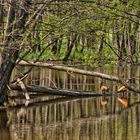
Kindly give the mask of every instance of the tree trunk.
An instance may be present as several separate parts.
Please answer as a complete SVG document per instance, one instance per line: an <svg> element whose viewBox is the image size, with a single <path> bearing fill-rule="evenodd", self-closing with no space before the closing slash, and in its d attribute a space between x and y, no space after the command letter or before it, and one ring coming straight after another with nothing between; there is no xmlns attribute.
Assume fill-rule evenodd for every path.
<svg viewBox="0 0 140 140"><path fill-rule="evenodd" d="M136 36L135 35L131 35L130 38L130 52L132 56L136 53Z"/></svg>
<svg viewBox="0 0 140 140"><path fill-rule="evenodd" d="M61 96L65 96L80 97L96 97L105 96L109 96L112 94L101 94L90 92L77 91L67 90L63 90L55 88L50 88L38 86L26 86L26 88L30 95L31 93L29 92L37 92L38 95L39 93L42 94L54 95ZM14 85L10 85L10 88L13 90L18 90L22 91L21 87Z"/></svg>
<svg viewBox="0 0 140 140"><path fill-rule="evenodd" d="M3 50L1 54L2 56L2 61L0 69L0 104L1 104L6 100L6 96L7 84L9 84L9 81L11 73L14 67L14 63L12 61L16 60L17 55L17 51L15 54L14 50L13 50L8 49L7 51L6 47L10 45L9 42L11 39L12 41L12 37L13 36L9 35L12 31L13 26L12 22L14 21L15 16L15 12L14 8L16 4L15 1L16 0L11 0L10 3L11 3L9 7L8 16L6 31L5 35L4 46L5 48Z"/></svg>
<svg viewBox="0 0 140 140"><path fill-rule="evenodd" d="M120 35L117 31L116 36L117 45L118 53L118 57L119 55L118 60L120 61L124 59L124 57L126 54L125 42L124 33L120 33Z"/></svg>
<svg viewBox="0 0 140 140"><path fill-rule="evenodd" d="M137 33L139 26L139 24L138 23L134 23L134 25L130 25L133 27L130 27L132 31L130 31L134 33L133 34L131 33L129 41L130 41L130 54L133 56L136 52L136 43L137 37Z"/></svg>
<svg viewBox="0 0 140 140"><path fill-rule="evenodd" d="M121 43L121 49L120 50L122 54L122 59L126 54L126 47L125 40L124 33L122 34Z"/></svg>
<svg viewBox="0 0 140 140"><path fill-rule="evenodd" d="M63 41L63 35L62 37L58 39L58 45L57 54L59 54L60 53Z"/></svg>
<svg viewBox="0 0 140 140"><path fill-rule="evenodd" d="M13 55L12 52L11 53L12 55L9 55L10 56L6 58L6 61L3 61L2 65L1 66L1 72L0 77L1 75L0 80L0 103L2 103L7 99L6 96L7 86L9 83L10 77L13 69L15 65L14 61L15 62L17 60L18 56L18 51L15 51L14 49L13 53Z"/></svg>
<svg viewBox="0 0 140 140"><path fill-rule="evenodd" d="M80 53L83 53L85 46L85 36L83 34L81 37L81 43L82 49L81 47Z"/></svg>
<svg viewBox="0 0 140 140"><path fill-rule="evenodd" d="M77 35L75 33L74 37L72 34L71 40L69 37L68 42L68 44L67 51L64 58L63 57L63 61L65 61L65 63L68 59L72 50L72 49L74 46L75 40L76 42Z"/></svg>
<svg viewBox="0 0 140 140"><path fill-rule="evenodd" d="M52 50L51 50L53 54L57 54L57 50L58 50L58 40L55 39L54 40L52 39L52 42L55 42L52 44ZM54 41L55 40L55 41Z"/></svg>
<svg viewBox="0 0 140 140"><path fill-rule="evenodd" d="M19 34L23 32L22 29L24 28L26 17L27 19L28 14L28 10L29 2L31 1L27 0L23 0L21 5L21 9L19 11L20 15L16 18L19 18L18 22L16 27L12 26L16 23L14 23L15 17L16 2L15 0L11 0L10 3L8 13L7 21L7 25L5 34L5 38L3 44L4 44L4 48L2 52L2 61L0 69L0 104L4 104L3 103L7 98L6 91L7 93L7 86L9 83L10 78L12 71L15 66L16 63L15 63L18 57L19 53L19 46L16 46L16 39L18 39L17 33Z"/></svg>
<svg viewBox="0 0 140 140"><path fill-rule="evenodd" d="M103 39L104 41L104 36L102 36L100 42L99 51L97 52L101 53L103 49L104 42Z"/></svg>
<svg viewBox="0 0 140 140"><path fill-rule="evenodd" d="M3 8L4 0L0 0L0 23L4 22L3 21L3 17L4 13L3 12Z"/></svg>
<svg viewBox="0 0 140 140"><path fill-rule="evenodd" d="M119 57L118 58L119 62L122 58L122 54L120 50L121 46L120 45L120 39L118 31L116 34L116 40L118 52Z"/></svg>
<svg viewBox="0 0 140 140"><path fill-rule="evenodd" d="M4 0L0 0L0 35L1 33L0 42L4 41L3 40L4 28L4 20L3 22L4 18L4 9L3 8Z"/></svg>

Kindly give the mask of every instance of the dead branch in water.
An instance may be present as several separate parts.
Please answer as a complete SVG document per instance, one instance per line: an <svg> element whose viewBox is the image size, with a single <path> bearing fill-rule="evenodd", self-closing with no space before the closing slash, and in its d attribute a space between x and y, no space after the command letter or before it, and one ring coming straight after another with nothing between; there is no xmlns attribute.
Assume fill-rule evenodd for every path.
<svg viewBox="0 0 140 140"><path fill-rule="evenodd" d="M36 86L26 86L26 90L29 92L36 92L37 94L41 93L39 94L45 94L45 93L49 95L65 96L80 97L94 97L107 96L111 96L111 94L99 94L91 92L76 91L68 90L63 90L55 88L51 88ZM13 90L17 90L22 91L21 87L16 85L10 85L10 88Z"/></svg>
<svg viewBox="0 0 140 140"><path fill-rule="evenodd" d="M80 69L66 66L62 65L51 64L49 63L35 62L37 63L29 62L21 61L20 64L21 65L41 67L47 67L45 68L55 69L61 71L72 72L84 75L93 76L109 80L114 81L115 81L122 84L123 85L128 89L137 93L140 93L140 89L135 88L131 86L127 83L118 77L110 75L108 75L103 73L91 71L85 70Z"/></svg>

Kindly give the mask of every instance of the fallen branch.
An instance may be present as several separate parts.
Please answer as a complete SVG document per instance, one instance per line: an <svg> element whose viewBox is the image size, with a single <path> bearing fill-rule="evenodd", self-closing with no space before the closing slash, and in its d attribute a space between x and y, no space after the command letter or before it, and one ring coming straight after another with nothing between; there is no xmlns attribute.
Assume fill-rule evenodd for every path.
<svg viewBox="0 0 140 140"><path fill-rule="evenodd" d="M119 81L118 77L113 76L97 72L85 70L80 69L66 66L62 65L59 65L47 63L38 62L34 63L29 61L28 62L24 61L22 61L18 64L26 66L28 65L29 66L44 67L52 69L55 69L61 71L72 72L85 75L94 76L110 80Z"/></svg>
<svg viewBox="0 0 140 140"><path fill-rule="evenodd" d="M49 63L35 62L37 63L29 62L21 61L20 64L21 65L31 66L44 67L52 69L55 69L61 71L72 72L84 75L93 76L109 80L118 82L125 86L128 89L137 93L140 93L140 89L135 88L131 86L124 81L122 80L118 77L114 76L101 73L92 71L84 70L76 68L66 66L62 65L51 64Z"/></svg>
<svg viewBox="0 0 140 140"><path fill-rule="evenodd" d="M99 94L91 92L74 91L68 90L61 90L56 88L56 89L44 87L36 86L26 86L26 89L28 92L37 92L37 94L45 94L45 93L49 95L53 95L64 96L81 97L94 97L107 96L111 96L111 94ZM17 90L22 91L21 87L16 85L10 85L10 88L13 90ZM27 93L29 94L31 93Z"/></svg>

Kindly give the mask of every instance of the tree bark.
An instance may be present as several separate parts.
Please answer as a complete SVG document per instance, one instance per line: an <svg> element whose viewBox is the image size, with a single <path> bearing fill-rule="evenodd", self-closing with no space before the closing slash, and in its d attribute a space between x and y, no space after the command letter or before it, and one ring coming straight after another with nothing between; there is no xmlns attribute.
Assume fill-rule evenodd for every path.
<svg viewBox="0 0 140 140"><path fill-rule="evenodd" d="M68 41L68 45L66 53L64 59L63 57L63 61L65 61L65 63L68 59L72 50L72 49L74 46L75 40L76 42L77 35L75 34L76 35L72 36L71 40L69 37Z"/></svg>
<svg viewBox="0 0 140 140"><path fill-rule="evenodd" d="M7 84L9 84L9 81L12 70L14 67L15 63L11 62L14 61L16 61L17 54L17 50L15 53L15 50L9 50L11 49L7 50L6 48L4 48L1 54L2 56L2 61L0 69L0 104L4 102L5 99L6 101L6 94L5 94L7 90ZM4 40L4 46L8 46L9 41L12 40L12 36L8 34L13 31L12 30L13 26L12 22L14 21L15 16L15 12L14 8L16 3L15 4L15 0L11 0L10 3L11 3L9 7L7 23L5 39Z"/></svg>
<svg viewBox="0 0 140 140"><path fill-rule="evenodd" d="M36 86L26 86L27 91L30 92L37 92L38 95L39 93L42 94L54 95L61 96L66 96L81 97L94 97L105 96L109 96L112 94L99 94L91 92L74 91L68 90L61 90L56 88L55 90L55 88L51 88ZM17 90L22 91L21 87L16 85L10 85L10 88L13 90Z"/></svg>
<svg viewBox="0 0 140 140"><path fill-rule="evenodd" d="M1 73L0 77L1 75L0 80L0 103L3 103L6 99L7 101L6 91L7 93L7 86L9 83L10 77L13 69L15 65L14 61L15 62L17 60L18 56L18 51L14 51L12 55L7 58L6 62L5 60L1 67Z"/></svg>
<svg viewBox="0 0 140 140"><path fill-rule="evenodd" d="M130 51L132 57L136 52L136 36L135 35L131 35L130 38Z"/></svg>
<svg viewBox="0 0 140 140"><path fill-rule="evenodd" d="M0 33L1 35L0 40L1 44L3 42L4 28L4 7L3 9L4 4L4 0L0 0ZM1 59L0 62L1 64ZM1 57L1 56L0 55L0 57Z"/></svg>
<svg viewBox="0 0 140 140"><path fill-rule="evenodd" d="M54 39L56 41L53 41L53 38L52 41L53 42L55 43L52 44L52 50L51 50L54 55L57 54L58 48L58 40Z"/></svg>
<svg viewBox="0 0 140 140"><path fill-rule="evenodd" d="M0 24L3 23L3 16L4 18L3 8L4 0L0 0Z"/></svg>
<svg viewBox="0 0 140 140"><path fill-rule="evenodd" d="M7 90L7 86L9 83L10 78L12 71L15 66L16 63L15 63L18 57L19 53L19 45L17 48L15 41L16 43L16 39L18 39L17 33L22 33L22 29L24 28L25 22L26 19L28 14L28 10L29 2L31 0L23 0L21 6L20 4L21 8L19 11L20 13L19 17L16 17L19 19L17 23L17 25L16 27L12 26L16 24L14 22L15 18L16 0L11 0L10 2L8 14L7 21L7 25L6 29L4 42L4 46L9 46L12 48L7 49L7 47L4 48L2 52L2 61L0 69L0 104L3 104L4 101L7 100L7 96L6 94ZM11 45L12 44L14 45Z"/></svg>
<svg viewBox="0 0 140 140"><path fill-rule="evenodd" d="M135 22L137 23L132 23L134 24L130 26L130 32L131 30L129 39L130 41L130 53L132 56L136 53L137 45L137 34L139 27L139 21ZM139 17L140 13L140 12L137 13Z"/></svg>
<svg viewBox="0 0 140 140"><path fill-rule="evenodd" d="M104 43L104 36L102 36L100 42L99 51L97 52L101 53L103 49Z"/></svg>

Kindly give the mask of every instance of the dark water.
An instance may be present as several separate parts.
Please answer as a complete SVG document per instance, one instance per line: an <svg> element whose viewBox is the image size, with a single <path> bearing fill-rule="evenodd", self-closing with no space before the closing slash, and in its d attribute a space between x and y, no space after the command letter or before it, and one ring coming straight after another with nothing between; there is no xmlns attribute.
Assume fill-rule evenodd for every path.
<svg viewBox="0 0 140 140"><path fill-rule="evenodd" d="M120 96L116 97L115 96L95 98L71 98L57 97L45 95L40 97L33 96L29 104L27 104L24 99L15 98L16 102L20 105L17 107L11 107L7 109L0 112L0 140L140 140L140 95L128 91L124 96ZM41 68L39 69L37 68L32 71L27 80L23 81L27 84L31 84L66 89L92 91L99 93L99 85L100 79L94 77L88 76L83 76L79 74L70 73L62 72ZM96 70L104 73L116 75L124 79L132 78L131 83L135 87L139 88L140 81L139 79L140 71L139 67L128 65L130 66L121 66L98 68ZM104 81L109 86L110 90L110 95L114 93L120 85L117 83L110 81ZM22 72L28 69L22 67L14 71L13 76L18 72Z"/></svg>

